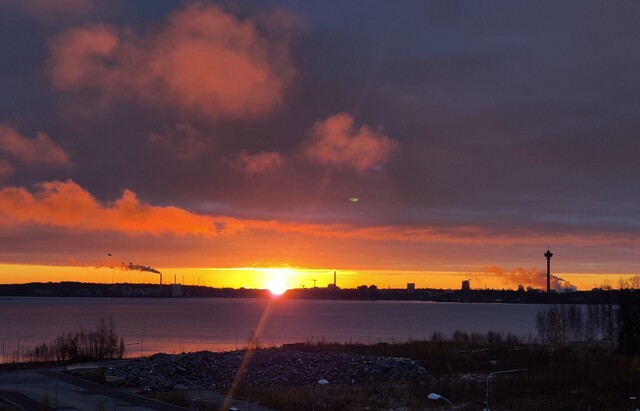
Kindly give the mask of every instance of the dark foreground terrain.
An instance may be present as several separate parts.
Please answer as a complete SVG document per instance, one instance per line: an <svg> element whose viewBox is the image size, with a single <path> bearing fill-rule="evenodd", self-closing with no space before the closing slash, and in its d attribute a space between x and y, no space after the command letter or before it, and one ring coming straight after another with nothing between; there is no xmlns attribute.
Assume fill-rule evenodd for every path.
<svg viewBox="0 0 640 411"><path fill-rule="evenodd" d="M429 393L435 392L451 400L456 410L483 410L487 392L487 375L498 371L521 370L493 374L489 386L490 410L628 410L632 406L629 397L640 393L640 364L637 359L616 354L609 342L554 345L455 342L447 341L418 341L395 344L296 344L288 347L221 353L201 352L176 355L158 354L151 357L126 361L106 369L94 378L118 382L124 386L134 387L146 395L185 406L202 409L221 409L221 401L207 400L206 392L243 397L276 410L312 409L314 401L316 410L406 410L447 409L447 402L426 399ZM326 379L330 384L313 386L320 379ZM193 401L198 396L202 397L202 401Z"/></svg>

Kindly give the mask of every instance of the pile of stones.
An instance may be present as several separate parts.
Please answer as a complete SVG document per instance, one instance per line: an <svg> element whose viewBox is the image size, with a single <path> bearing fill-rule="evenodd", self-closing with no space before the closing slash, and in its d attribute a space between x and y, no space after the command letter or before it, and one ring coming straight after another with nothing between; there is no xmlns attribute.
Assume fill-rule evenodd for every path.
<svg viewBox="0 0 640 411"><path fill-rule="evenodd" d="M340 353L316 353L289 351L277 349L260 349L255 351L237 351L218 353L203 351L177 355L157 354L150 357L126 361L109 369L106 373L107 378L119 380L125 385L138 387L147 391L163 391L177 389L219 389L229 387L234 381L265 386L298 385L312 384L322 378L327 379L332 383L355 384L391 381L396 382L423 380L427 378L427 371L414 361L409 359L379 357Z"/></svg>

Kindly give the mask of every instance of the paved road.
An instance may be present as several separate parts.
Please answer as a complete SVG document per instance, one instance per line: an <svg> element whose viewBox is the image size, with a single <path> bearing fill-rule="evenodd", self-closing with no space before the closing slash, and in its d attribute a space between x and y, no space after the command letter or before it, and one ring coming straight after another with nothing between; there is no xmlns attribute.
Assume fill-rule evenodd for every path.
<svg viewBox="0 0 640 411"><path fill-rule="evenodd" d="M20 393L9 391L0 391L0 398L5 402L10 404L16 408L26 410L43 410L43 404L33 400L25 395Z"/></svg>
<svg viewBox="0 0 640 411"><path fill-rule="evenodd" d="M42 410L43 403L47 402L52 408L63 410L93 410L126 408L127 411L147 411L151 410L166 411L183 411L188 408L180 407L164 403L98 384L52 370L29 370L0 374L0 395L8 401L26 410Z"/></svg>
<svg viewBox="0 0 640 411"><path fill-rule="evenodd" d="M153 400L128 392L88 381L53 369L42 369L38 370L29 370L0 373L0 397L20 409L27 411L41 411L45 402L52 408L58 410L80 410L84 411L120 409L128 411L183 411L189 409ZM241 410L262 411L272 411L265 407L235 399L231 405ZM206 397L214 399L221 404L225 396L209 392Z"/></svg>

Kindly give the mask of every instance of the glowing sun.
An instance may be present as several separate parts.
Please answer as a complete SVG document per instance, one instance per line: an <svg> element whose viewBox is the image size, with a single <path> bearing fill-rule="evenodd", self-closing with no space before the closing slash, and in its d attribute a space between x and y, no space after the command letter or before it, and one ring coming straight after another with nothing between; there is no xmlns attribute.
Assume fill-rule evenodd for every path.
<svg viewBox="0 0 640 411"><path fill-rule="evenodd" d="M271 294L275 296L279 296L285 293L288 289L289 288L287 284L284 280L285 279L281 279L275 278L277 279L273 279L267 283L267 287Z"/></svg>

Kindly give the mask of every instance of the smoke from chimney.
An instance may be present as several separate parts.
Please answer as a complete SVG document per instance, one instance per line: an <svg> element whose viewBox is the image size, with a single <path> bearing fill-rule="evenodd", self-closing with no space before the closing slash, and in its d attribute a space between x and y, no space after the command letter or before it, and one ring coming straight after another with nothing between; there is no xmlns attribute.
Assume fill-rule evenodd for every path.
<svg viewBox="0 0 640 411"><path fill-rule="evenodd" d="M138 271L149 272L162 275L162 273L154 268L142 265L134 264L131 262L127 265L126 266L123 261L122 269L126 271L131 271L133 270Z"/></svg>
<svg viewBox="0 0 640 411"><path fill-rule="evenodd" d="M527 269L520 267L510 272L498 266L489 266L484 269L486 274L499 279L504 283L508 285L517 286L521 284L525 286L530 286L534 288L546 290L547 282L547 276L546 271L533 268ZM577 287L565 280L552 274L550 280L550 288L558 292L568 289L576 291Z"/></svg>
<svg viewBox="0 0 640 411"><path fill-rule="evenodd" d="M123 271L136 271L149 272L157 274L161 274L161 272L151 267L135 264L131 262L127 264L123 261L120 263L109 254L106 254L110 257L101 259L83 262L73 258L68 260L69 265L79 267L85 267L104 268L119 269Z"/></svg>

